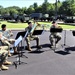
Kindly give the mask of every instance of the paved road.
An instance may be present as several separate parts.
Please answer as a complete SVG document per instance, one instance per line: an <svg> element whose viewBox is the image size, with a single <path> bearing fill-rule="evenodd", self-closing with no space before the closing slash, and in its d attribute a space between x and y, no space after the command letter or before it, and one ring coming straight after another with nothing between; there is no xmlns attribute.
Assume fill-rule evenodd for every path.
<svg viewBox="0 0 75 75"><path fill-rule="evenodd" d="M24 64L18 65L17 69L16 70L14 65L9 66L10 69L6 71L0 71L0 75L75 75L75 37L73 36L71 31L66 31L66 42L65 42L67 46L64 47L62 49L62 46L60 45L64 44L64 31L61 33L62 37L61 41L59 43L59 47L56 51L56 53L54 53L54 51L50 49L49 45L50 47L49 37L50 33L48 32L46 32L38 37L40 37L40 45L44 46L42 47L44 48L40 49L41 50L37 52L35 47L32 46L35 46L35 41L33 41L31 42L31 46L33 50L34 51L30 52L26 50L23 51L25 51L24 56L25 54L28 58L29 59L23 58L21 58L21 61L26 63L28 64ZM8 59L13 62L16 60L16 56L13 56ZM14 35L13 39L14 37L15 39L17 32L17 31L13 31ZM66 49L70 51L70 53L65 52L65 48L66 47ZM27 46L26 45L25 42L23 40L23 45Z"/></svg>

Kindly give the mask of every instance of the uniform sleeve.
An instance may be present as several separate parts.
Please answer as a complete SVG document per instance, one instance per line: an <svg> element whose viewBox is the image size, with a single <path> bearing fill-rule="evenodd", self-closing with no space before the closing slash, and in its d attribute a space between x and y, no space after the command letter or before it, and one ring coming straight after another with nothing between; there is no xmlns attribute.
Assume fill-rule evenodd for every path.
<svg viewBox="0 0 75 75"><path fill-rule="evenodd" d="M26 27L25 30L26 32L28 29L28 27Z"/></svg>
<svg viewBox="0 0 75 75"><path fill-rule="evenodd" d="M5 38L9 38L14 35L13 34L11 31L11 30L6 30L3 34L3 36L7 37Z"/></svg>
<svg viewBox="0 0 75 75"><path fill-rule="evenodd" d="M13 34L11 30L9 30L9 35L10 37L14 35Z"/></svg>
<svg viewBox="0 0 75 75"><path fill-rule="evenodd" d="M6 37L9 38L12 36L13 36L13 34L11 30L8 30L7 33Z"/></svg>

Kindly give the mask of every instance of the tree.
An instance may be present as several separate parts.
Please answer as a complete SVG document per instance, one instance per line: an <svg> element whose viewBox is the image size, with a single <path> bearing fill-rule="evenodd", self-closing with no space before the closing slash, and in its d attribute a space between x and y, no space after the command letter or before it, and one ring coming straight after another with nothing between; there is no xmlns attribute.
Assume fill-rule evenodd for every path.
<svg viewBox="0 0 75 75"><path fill-rule="evenodd" d="M35 9L35 13L42 13L42 9L41 5L39 6Z"/></svg>
<svg viewBox="0 0 75 75"><path fill-rule="evenodd" d="M34 3L33 6L35 10L38 8L38 7L37 3Z"/></svg>
<svg viewBox="0 0 75 75"><path fill-rule="evenodd" d="M28 15L34 12L34 9L32 4L27 10L28 11L26 11Z"/></svg>
<svg viewBox="0 0 75 75"><path fill-rule="evenodd" d="M65 14L69 16L75 15L75 0L67 0L63 2L62 1L62 6L60 8L60 12L63 14Z"/></svg>
<svg viewBox="0 0 75 75"><path fill-rule="evenodd" d="M55 15L55 6L54 5L50 3L48 7L49 10L48 11L49 15L51 16Z"/></svg>
<svg viewBox="0 0 75 75"><path fill-rule="evenodd" d="M48 3L43 3L42 6L42 13L46 14L46 12L47 14L50 9L49 6L50 8L50 3L46 2Z"/></svg>
<svg viewBox="0 0 75 75"><path fill-rule="evenodd" d="M75 15L75 0L67 0L67 1L69 4L69 8L71 15Z"/></svg>
<svg viewBox="0 0 75 75"><path fill-rule="evenodd" d="M1 14L3 7L4 6L0 6L0 14Z"/></svg>
<svg viewBox="0 0 75 75"><path fill-rule="evenodd" d="M27 11L26 13L27 9L26 7L23 7L21 11L22 11L23 14L27 14Z"/></svg>
<svg viewBox="0 0 75 75"><path fill-rule="evenodd" d="M59 8L60 10L61 5L62 7L62 2L58 1L57 4L57 12L59 16L61 14Z"/></svg>
<svg viewBox="0 0 75 75"><path fill-rule="evenodd" d="M75 3L73 3L70 8L71 10L71 14L75 16Z"/></svg>
<svg viewBox="0 0 75 75"><path fill-rule="evenodd" d="M1 8L1 15L9 14L9 10L7 8L3 8L2 10Z"/></svg>
<svg viewBox="0 0 75 75"><path fill-rule="evenodd" d="M9 11L10 15L17 14L18 14L18 11L16 9L12 8L13 9L9 9Z"/></svg>

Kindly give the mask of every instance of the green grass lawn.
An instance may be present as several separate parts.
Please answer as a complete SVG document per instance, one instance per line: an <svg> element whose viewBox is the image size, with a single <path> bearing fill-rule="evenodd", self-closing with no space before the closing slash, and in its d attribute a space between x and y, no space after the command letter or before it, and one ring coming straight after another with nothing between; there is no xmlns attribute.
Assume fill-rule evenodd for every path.
<svg viewBox="0 0 75 75"><path fill-rule="evenodd" d="M27 23L12 23L5 21L0 21L0 29L2 24L6 24L7 28L10 29L15 29L19 28L19 29L27 27Z"/></svg>
<svg viewBox="0 0 75 75"><path fill-rule="evenodd" d="M8 29L23 29L28 26L27 23L19 23L21 22L17 23L12 23L5 21L0 21L0 29L2 24L6 24ZM59 24L59 26L60 26L64 29L75 29L75 26L67 25L63 24ZM45 29L49 29L51 25L51 22L38 22L39 24L44 25ZM40 28L40 27L39 26L39 28Z"/></svg>
<svg viewBox="0 0 75 75"><path fill-rule="evenodd" d="M60 26L64 29L75 29L75 26L71 25L63 24L57 24ZM50 23L48 22L38 22L41 24L45 24L45 27L48 28L52 25L50 21Z"/></svg>

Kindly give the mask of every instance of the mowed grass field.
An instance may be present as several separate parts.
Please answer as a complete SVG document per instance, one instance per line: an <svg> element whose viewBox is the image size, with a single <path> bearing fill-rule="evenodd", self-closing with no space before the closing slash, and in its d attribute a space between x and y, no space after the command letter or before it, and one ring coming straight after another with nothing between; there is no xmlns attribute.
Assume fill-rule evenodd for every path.
<svg viewBox="0 0 75 75"><path fill-rule="evenodd" d="M24 29L29 25L26 23L20 23L22 22L17 23L13 23L5 21L0 21L0 28L1 30L1 25L4 24L6 24L8 29ZM37 23L41 24L41 27L38 28L42 28L42 25L46 28L44 29L49 29L52 24L50 23L52 22L39 22ZM75 26L63 24L57 24L60 26L64 29L75 29Z"/></svg>
<svg viewBox="0 0 75 75"><path fill-rule="evenodd" d="M24 28L28 26L27 23L13 23L5 21L0 21L0 29L2 24L6 24L7 28L10 29L19 29Z"/></svg>

